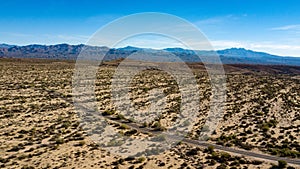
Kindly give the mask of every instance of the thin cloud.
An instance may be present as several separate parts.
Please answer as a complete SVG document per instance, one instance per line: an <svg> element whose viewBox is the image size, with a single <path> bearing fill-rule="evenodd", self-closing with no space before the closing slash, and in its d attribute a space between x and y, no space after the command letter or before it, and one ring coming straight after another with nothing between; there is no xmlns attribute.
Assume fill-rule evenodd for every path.
<svg viewBox="0 0 300 169"><path fill-rule="evenodd" d="M45 43L54 42L59 42L57 43L61 42L73 44L77 44L86 42L89 38L89 36L83 35L71 35L61 34L57 35L49 34L43 34L45 35L41 35L46 38L48 39L46 40L50 41Z"/></svg>
<svg viewBox="0 0 300 169"><path fill-rule="evenodd" d="M237 20L241 17L247 17L247 14L243 14L242 16L233 15L231 14L229 15L221 16L213 17L201 20L199 20L195 22L194 23L194 24L199 26L212 25L223 23L226 21Z"/></svg>
<svg viewBox="0 0 300 169"><path fill-rule="evenodd" d="M300 24L295 24L293 25L286 25L284 26L271 28L271 30L287 31L290 30L300 30Z"/></svg>
<svg viewBox="0 0 300 169"><path fill-rule="evenodd" d="M33 35L32 34L20 33L6 32L0 32L3 34L10 35L8 36L22 37L32 37Z"/></svg>
<svg viewBox="0 0 300 169"><path fill-rule="evenodd" d="M57 35L57 38L64 40L71 41L84 41L88 40L89 36L79 35Z"/></svg>
<svg viewBox="0 0 300 169"><path fill-rule="evenodd" d="M120 15L116 15L109 14L105 15L100 15L88 17L85 21L86 23L93 24L97 24L95 23L100 24L98 23L104 24L114 21L114 20L119 18L120 17L122 16Z"/></svg>
<svg viewBox="0 0 300 169"><path fill-rule="evenodd" d="M300 52L300 46L298 45L293 45L277 44L251 44L250 46L254 48L269 49L277 49L292 50L299 50Z"/></svg>
<svg viewBox="0 0 300 169"><path fill-rule="evenodd" d="M208 25L221 23L223 20L220 18L210 18L202 20L200 20L193 23L196 25Z"/></svg>

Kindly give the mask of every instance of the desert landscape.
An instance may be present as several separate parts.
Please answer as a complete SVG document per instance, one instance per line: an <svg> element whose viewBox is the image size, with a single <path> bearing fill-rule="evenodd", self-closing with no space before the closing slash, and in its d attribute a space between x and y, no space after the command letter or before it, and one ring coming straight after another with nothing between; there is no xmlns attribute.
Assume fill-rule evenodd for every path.
<svg viewBox="0 0 300 169"><path fill-rule="evenodd" d="M43 1L2 0L1 4L0 19L0 169L300 169L300 1L294 0L276 1L266 0L186 1L178 0L125 1L77 0Z"/></svg>
<svg viewBox="0 0 300 169"><path fill-rule="evenodd" d="M20 168L24 169L43 168L141 168L149 169L158 168L263 168L299 168L300 162L300 75L300 67L296 66L231 64L224 65L226 76L226 95L225 112L216 129L208 140L204 142L195 142L203 129L207 114L209 110L209 103L211 95L210 80L203 64L199 63L192 63L188 64L196 78L201 102L195 124L184 139L170 149L158 154L150 150L138 156L132 157L123 157L110 152L92 139L90 133L80 122L77 110L73 104L72 79L76 61L66 60L36 59L22 59L0 58L0 67L1 80L0 87L0 168ZM132 79L130 89L132 105L137 109L146 110L149 106L149 97L151 89L160 89L166 96L166 107L158 118L154 118L144 123L128 117L121 112L117 111L111 101L111 80L121 60L104 62L98 69L95 91L97 110L106 118L109 125L122 136L134 139L155 136L156 132L168 130L169 126L176 120L176 115L180 110L181 99L179 89L174 78L161 70L155 69L148 69L139 73ZM103 146L122 146L122 142L112 141Z"/></svg>

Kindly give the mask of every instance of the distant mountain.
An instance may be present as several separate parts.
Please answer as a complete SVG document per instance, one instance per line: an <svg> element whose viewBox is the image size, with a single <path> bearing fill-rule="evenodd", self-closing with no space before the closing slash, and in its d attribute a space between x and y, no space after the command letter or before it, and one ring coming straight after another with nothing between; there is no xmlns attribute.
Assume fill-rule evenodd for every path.
<svg viewBox="0 0 300 169"><path fill-rule="evenodd" d="M0 48L10 48L16 46L14 45L3 44L5 43L1 44L0 43Z"/></svg>
<svg viewBox="0 0 300 169"><path fill-rule="evenodd" d="M220 57L223 63L232 64L241 64L245 63L250 64L265 64L284 65L300 65L300 58L298 57L285 57L273 55L266 53L262 52L258 52L241 48L232 48L230 49L220 50L216 52L220 55Z"/></svg>
<svg viewBox="0 0 300 169"><path fill-rule="evenodd" d="M35 45L19 46L14 46L7 48L0 47L0 57L4 57L23 58L40 58L59 59L76 59L79 53L84 45L71 45L65 44L51 45L47 46L45 45L41 45L33 44Z"/></svg>
<svg viewBox="0 0 300 169"><path fill-rule="evenodd" d="M163 49L163 50L174 53L189 54L195 54L195 51L181 48L165 48L167 49Z"/></svg>
<svg viewBox="0 0 300 169"><path fill-rule="evenodd" d="M182 60L188 62L201 62L199 55L205 59L210 57L210 56L218 54L223 64L246 64L279 65L293 65L300 66L300 57L285 57L273 55L266 53L262 52L258 52L241 48L234 48L222 50L215 51L210 51L198 50L194 51L186 49L178 48L168 48L161 50L148 49L140 48L129 46L122 48L113 48L109 49L106 47L96 47L86 46L82 44L78 45L61 44L53 45L36 45L38 44L24 46L20 46L4 44L0 44L0 57L15 58L35 58L58 59L64 59L75 60L83 48L91 48L96 51L102 50L104 49L108 50L104 59L105 60L113 60L117 59L124 58L136 52L140 55L138 59L151 56L151 54L155 54L157 59L158 58L168 51L171 54L166 56L167 60L172 60L172 56L176 55L178 57Z"/></svg>

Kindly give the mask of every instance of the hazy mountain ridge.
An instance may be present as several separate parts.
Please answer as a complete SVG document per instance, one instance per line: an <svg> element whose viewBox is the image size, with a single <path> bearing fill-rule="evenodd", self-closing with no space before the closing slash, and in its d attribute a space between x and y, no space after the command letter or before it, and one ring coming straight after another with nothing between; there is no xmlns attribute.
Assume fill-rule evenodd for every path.
<svg viewBox="0 0 300 169"><path fill-rule="evenodd" d="M211 51L206 51L198 50L194 51L186 49L178 48L167 48L163 51L167 51L177 56L184 61L189 62L200 62L200 60L196 53L202 57L207 57L218 54L222 62L226 64L262 64L285 65L295 65L300 66L300 57L285 57L273 55L266 53L262 52L258 52L241 48L232 48L223 50ZM75 60L79 54L83 47L90 47L82 44L78 45L61 44L53 45L38 45L36 44L24 46L20 46L4 44L0 44L0 57L13 58L34 58L57 59L66 59ZM150 49L139 48L130 46L122 48L113 48L109 49L103 46L101 47L92 47L96 49L105 49L109 50L104 59L109 60L124 58L135 52L140 51L146 52ZM162 52L162 50L155 50L158 52Z"/></svg>

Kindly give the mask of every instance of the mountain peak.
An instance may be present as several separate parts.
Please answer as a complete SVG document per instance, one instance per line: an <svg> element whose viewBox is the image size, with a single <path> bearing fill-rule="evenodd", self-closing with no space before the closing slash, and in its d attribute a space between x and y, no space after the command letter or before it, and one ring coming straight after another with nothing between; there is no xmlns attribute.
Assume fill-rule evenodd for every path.
<svg viewBox="0 0 300 169"><path fill-rule="evenodd" d="M122 50L129 50L127 51L134 50L141 50L144 48L140 48L132 46L125 46L127 47L119 48L117 49Z"/></svg>

